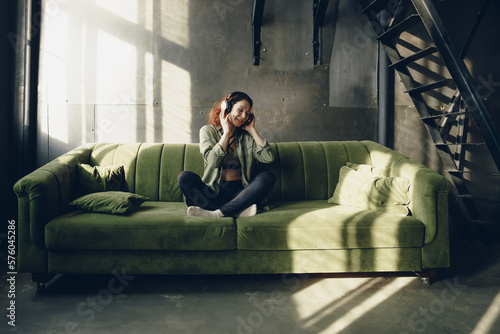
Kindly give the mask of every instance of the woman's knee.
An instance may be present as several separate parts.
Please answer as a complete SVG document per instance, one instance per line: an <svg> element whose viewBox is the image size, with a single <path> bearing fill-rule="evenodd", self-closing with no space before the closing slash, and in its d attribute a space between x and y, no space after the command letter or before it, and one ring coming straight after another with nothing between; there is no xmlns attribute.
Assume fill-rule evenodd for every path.
<svg viewBox="0 0 500 334"><path fill-rule="evenodd" d="M272 172L268 171L267 171L260 173L258 176L260 180L268 189L272 189L273 188L276 181L276 177L275 176Z"/></svg>
<svg viewBox="0 0 500 334"><path fill-rule="evenodd" d="M177 181L179 185L181 188L186 185L193 184L191 183L197 179L195 178L199 178L199 176L197 174L190 171L182 171L177 177Z"/></svg>

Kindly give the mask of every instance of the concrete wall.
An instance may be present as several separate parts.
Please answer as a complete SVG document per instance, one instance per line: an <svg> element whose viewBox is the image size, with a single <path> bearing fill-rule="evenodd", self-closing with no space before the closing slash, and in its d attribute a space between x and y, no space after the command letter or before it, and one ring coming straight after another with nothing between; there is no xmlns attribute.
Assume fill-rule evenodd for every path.
<svg viewBox="0 0 500 334"><path fill-rule="evenodd" d="M376 112L377 104L377 64L378 58L376 34L371 24L365 15L361 14L359 5L357 1L342 0L333 2L331 6L336 6L335 32L330 67L330 106L337 107L374 109Z"/></svg>
<svg viewBox="0 0 500 334"><path fill-rule="evenodd" d="M262 30L263 51L260 66L252 66L251 1L241 0L187 1L165 0L141 0L47 1L43 2L45 13L42 28L41 67L39 91L39 122L38 157L41 164L76 146L88 142L198 142L198 130L205 122L212 103L232 91L243 90L253 98L258 128L263 136L272 141L374 139L376 111L373 104L365 105L354 113L352 106L330 103L330 60L335 26L336 0L329 6L323 30L323 66L313 66L312 34L313 30L313 2L306 1L266 0ZM365 82L362 77L355 82Z"/></svg>

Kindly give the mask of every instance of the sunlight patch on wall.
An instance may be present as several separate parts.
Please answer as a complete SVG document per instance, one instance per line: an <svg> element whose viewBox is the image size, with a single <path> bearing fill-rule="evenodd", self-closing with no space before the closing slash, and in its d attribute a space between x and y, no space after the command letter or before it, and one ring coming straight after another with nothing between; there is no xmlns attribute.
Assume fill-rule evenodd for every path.
<svg viewBox="0 0 500 334"><path fill-rule="evenodd" d="M95 130L96 142L106 142L129 143L137 142L137 131L138 127L137 120L138 113L144 113L144 107L140 107L127 105L95 105Z"/></svg>
<svg viewBox="0 0 500 334"><path fill-rule="evenodd" d="M45 24L41 42L40 59L40 86L46 89L44 94L48 101L54 103L65 103L67 96L67 69L68 47L69 40L68 33L68 14L59 11L57 16L51 18L50 24Z"/></svg>
<svg viewBox="0 0 500 334"><path fill-rule="evenodd" d="M138 23L138 4L137 0L97 0L96 3L99 6L117 15L126 20L136 24Z"/></svg>
<svg viewBox="0 0 500 334"><path fill-rule="evenodd" d="M144 59L145 66L144 70L145 72L143 84L145 88L144 91L144 98L146 104L152 104L154 97L154 74L153 70L154 66L154 59L152 53L146 52Z"/></svg>
<svg viewBox="0 0 500 334"><path fill-rule="evenodd" d="M69 136L68 121L68 114L65 105L67 101L67 89L68 63L67 65L69 39L68 35L69 19L67 14L59 10L57 15L50 17L50 22L44 21L44 29L41 36L39 92L41 94L40 115L40 130L45 133L50 134L50 138L57 143L67 144L69 140ZM45 3L46 10L50 10L50 3ZM45 20L49 20L48 16Z"/></svg>
<svg viewBox="0 0 500 334"><path fill-rule="evenodd" d="M153 29L154 12L153 9L153 1L151 0L145 0L141 3L144 7L144 26L148 31L152 31Z"/></svg>
<svg viewBox="0 0 500 334"><path fill-rule="evenodd" d="M145 113L145 142L152 143L156 142L155 138L155 134L158 130L155 123L155 108L151 106L146 106L144 111Z"/></svg>
<svg viewBox="0 0 500 334"><path fill-rule="evenodd" d="M192 119L191 108L191 78L189 72L169 62L162 60L161 67L163 119L163 142L187 143L191 141L191 123Z"/></svg>
<svg viewBox="0 0 500 334"><path fill-rule="evenodd" d="M51 140L55 140L66 144L69 142L69 136L68 129L69 131L68 120L68 112L66 106L62 105L57 106L52 106L49 114L48 123L48 132L50 136Z"/></svg>
<svg viewBox="0 0 500 334"><path fill-rule="evenodd" d="M49 53L60 58L66 59L68 52L68 15L62 11L58 11L58 15L50 18L46 18L46 20L51 20L50 24L46 24L43 26L45 30L43 33L43 42L40 43L43 47L44 51Z"/></svg>
<svg viewBox="0 0 500 334"><path fill-rule="evenodd" d="M67 70L66 61L47 53L44 56L43 63L44 71L42 75L43 79L44 80L40 82L40 86L46 90L45 94L49 103L66 103L67 91L68 91L66 83L67 74Z"/></svg>
<svg viewBox="0 0 500 334"><path fill-rule="evenodd" d="M98 73L96 87L96 93L98 104L132 104L136 103L137 97L137 52L135 46L107 33L103 31L99 31L97 45L97 60L96 73Z"/></svg>
<svg viewBox="0 0 500 334"><path fill-rule="evenodd" d="M188 48L190 43L189 36L189 1L162 1L161 6L162 12L161 25L161 36L167 40L177 44L185 48Z"/></svg>
<svg viewBox="0 0 500 334"><path fill-rule="evenodd" d="M39 101L39 129L42 134L39 143L41 150L47 150L55 155L84 142L144 142L175 142L184 143L192 141L191 70L183 68L181 57L190 48L190 11L193 5L188 1L162 0L112 0L74 1L56 9L46 7L53 1L43 0L43 7L51 12L43 18L41 47Z"/></svg>

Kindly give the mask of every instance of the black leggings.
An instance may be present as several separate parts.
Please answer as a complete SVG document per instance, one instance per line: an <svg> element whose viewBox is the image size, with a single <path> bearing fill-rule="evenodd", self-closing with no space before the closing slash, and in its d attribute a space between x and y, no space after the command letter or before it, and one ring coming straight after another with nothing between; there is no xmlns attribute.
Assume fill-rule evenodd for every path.
<svg viewBox="0 0 500 334"><path fill-rule="evenodd" d="M186 204L189 206L197 206L207 210L220 210L224 216L233 217L240 212L252 205L261 203L272 189L275 182L275 175L267 171L259 174L253 179L247 187L243 187L241 180L235 181L221 181L218 195L213 190L205 184L197 174L189 171L184 171L179 174L177 179L180 189L186 197Z"/></svg>

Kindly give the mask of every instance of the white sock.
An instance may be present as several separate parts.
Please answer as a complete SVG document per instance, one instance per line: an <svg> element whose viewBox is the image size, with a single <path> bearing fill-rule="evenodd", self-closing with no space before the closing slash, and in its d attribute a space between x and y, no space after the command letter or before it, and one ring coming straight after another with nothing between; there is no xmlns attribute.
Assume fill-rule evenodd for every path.
<svg viewBox="0 0 500 334"><path fill-rule="evenodd" d="M209 217L218 218L220 217L219 210L212 211L210 210L206 210L196 206L189 206L187 210L187 214L190 216L198 216Z"/></svg>
<svg viewBox="0 0 500 334"><path fill-rule="evenodd" d="M255 215L256 215L257 211L257 205L255 204L253 204L236 215L237 218L242 217L249 217Z"/></svg>

